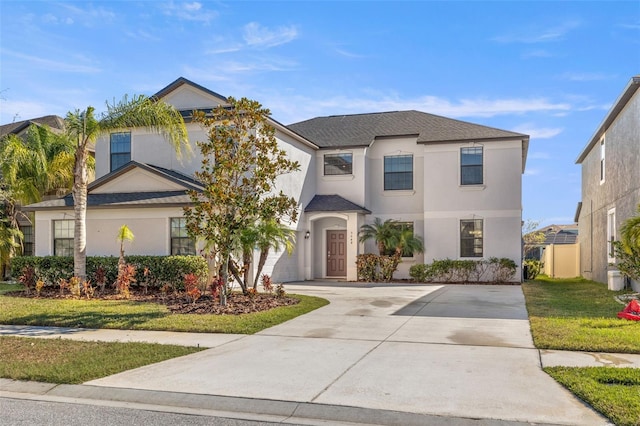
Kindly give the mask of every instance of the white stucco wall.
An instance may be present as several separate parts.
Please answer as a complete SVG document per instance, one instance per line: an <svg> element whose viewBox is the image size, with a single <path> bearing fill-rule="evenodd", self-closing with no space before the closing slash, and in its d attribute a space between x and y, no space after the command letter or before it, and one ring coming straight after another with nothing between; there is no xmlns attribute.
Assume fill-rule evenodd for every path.
<svg viewBox="0 0 640 426"><path fill-rule="evenodd" d="M521 222L522 218L521 197L521 168L522 148L521 141L497 141L495 142L483 142L483 184L475 186L460 186L460 148L472 145L466 144L441 144L425 145L424 167L425 173L424 216L425 262L429 263L436 259L460 259L460 219L483 219L483 258L496 257L504 257L514 260L519 268L514 279L520 280L521 250Z"/></svg>
<svg viewBox="0 0 640 426"><path fill-rule="evenodd" d="M178 207L166 208L105 209L87 211L87 255L112 256L119 256L119 243L116 238L120 227L125 224L130 228L135 237L134 241L125 243L125 252L130 255L170 255L170 217L182 217L182 209ZM53 220L73 219L73 211L38 211L35 220L36 224L35 255L44 256L53 254Z"/></svg>
<svg viewBox="0 0 640 426"><path fill-rule="evenodd" d="M317 187L317 194L324 195L331 195L336 194L360 206L364 206L366 199L366 183L367 178L365 165L367 161L364 148L350 148L352 149L332 150L322 150L316 151L315 156ZM346 153L352 154L352 174L348 175L324 175L324 156L328 154L344 154Z"/></svg>

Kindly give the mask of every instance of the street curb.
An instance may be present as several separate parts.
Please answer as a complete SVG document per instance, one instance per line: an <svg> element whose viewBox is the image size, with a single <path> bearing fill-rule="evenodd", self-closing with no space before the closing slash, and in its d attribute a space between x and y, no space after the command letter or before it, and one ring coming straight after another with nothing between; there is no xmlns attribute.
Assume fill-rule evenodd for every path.
<svg viewBox="0 0 640 426"><path fill-rule="evenodd" d="M216 415L222 417L250 420L259 420L288 424L299 422L305 424L323 424L332 423L362 425L409 426L422 426L426 424L436 426L513 426L532 425L533 423L506 420L454 417L347 406L313 403L184 393L161 391L79 385L54 384L0 379L0 397L19 399L41 400L104 405L109 402L152 411L183 412L205 415ZM545 426L537 422L536 425Z"/></svg>

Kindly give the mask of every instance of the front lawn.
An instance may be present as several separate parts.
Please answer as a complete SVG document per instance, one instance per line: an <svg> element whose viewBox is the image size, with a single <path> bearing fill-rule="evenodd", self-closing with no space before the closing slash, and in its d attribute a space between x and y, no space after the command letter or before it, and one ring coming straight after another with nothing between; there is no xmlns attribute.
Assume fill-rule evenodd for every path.
<svg viewBox="0 0 640 426"><path fill-rule="evenodd" d="M191 332L252 334L296 317L326 305L328 301L318 297L299 295L287 295L300 300L298 304L278 307L267 311L237 315L193 314L172 314L163 304L137 302L125 300L86 300L31 298L11 297L1 292L9 285L0 285L0 324L118 329L153 330Z"/></svg>
<svg viewBox="0 0 640 426"><path fill-rule="evenodd" d="M581 399L606 416L617 425L624 426L640 426L640 369L628 368L602 367L576 368L566 367L549 367L544 370Z"/></svg>
<svg viewBox="0 0 640 426"><path fill-rule="evenodd" d="M619 319L616 315L624 306L614 300L614 296L624 292L614 292L607 289L606 285L582 279L550 279L542 277L538 280L526 282L522 285L530 320L532 334L536 347L542 349L574 350L581 351L633 353L640 353L640 322Z"/></svg>
<svg viewBox="0 0 640 426"><path fill-rule="evenodd" d="M204 350L206 348L200 348L144 343L88 342L84 342L62 339L48 339L0 336L0 377L12 379L55 383L76 384L114 374L131 369Z"/></svg>
<svg viewBox="0 0 640 426"><path fill-rule="evenodd" d="M576 350L578 351L640 353L640 322L619 319L616 315L624 306L614 300L614 296L624 292L613 292L608 290L606 285L582 279L552 279L541 277L537 280L524 283L522 287L526 300L534 343L540 349ZM546 367L545 371L576 395L612 421L617 425L636 426L640 425L640 369L628 368L600 367L579 368L571 367Z"/></svg>

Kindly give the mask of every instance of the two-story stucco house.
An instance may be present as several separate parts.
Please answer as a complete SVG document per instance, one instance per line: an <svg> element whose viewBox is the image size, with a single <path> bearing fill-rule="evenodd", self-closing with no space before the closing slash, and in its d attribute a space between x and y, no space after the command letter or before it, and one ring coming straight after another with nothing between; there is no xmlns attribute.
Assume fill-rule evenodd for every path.
<svg viewBox="0 0 640 426"><path fill-rule="evenodd" d="M521 178L524 170L529 136L415 111L402 111L343 116L320 117L286 126L272 119L279 145L301 166L299 171L278 178L278 187L298 200L300 213L298 222L291 225L296 231L296 247L293 254L273 253L265 269L277 282L324 278L357 279L356 255L376 251L372 241L367 247L358 240L359 227L377 218L397 220L411 225L416 235L424 239L426 252L403 260L396 277L407 277L410 265L435 259L507 257L521 265ZM131 129L98 141L96 148L96 181L90 185L87 221L87 254L92 255L118 255L118 245L115 239L119 226L126 223L137 237L127 251L132 254L170 254L195 252L195 245L186 235L182 209L189 201L185 191L200 186L192 175L200 166L200 155L178 161L171 147L158 136L141 129ZM72 254L73 202L70 196L29 206L36 214L36 255ZM181 77L154 95L184 111L191 144L206 137L205 130L187 119L194 109L208 109L227 102L224 97Z"/></svg>
<svg viewBox="0 0 640 426"><path fill-rule="evenodd" d="M633 77L625 88L576 160L582 169L582 198L576 213L576 220L579 225L579 238L581 257L581 274L586 278L606 283L609 264L615 263L615 256L611 248L611 242L618 239L618 232L622 223L628 218L635 215L637 207L640 202L640 90L640 75Z"/></svg>

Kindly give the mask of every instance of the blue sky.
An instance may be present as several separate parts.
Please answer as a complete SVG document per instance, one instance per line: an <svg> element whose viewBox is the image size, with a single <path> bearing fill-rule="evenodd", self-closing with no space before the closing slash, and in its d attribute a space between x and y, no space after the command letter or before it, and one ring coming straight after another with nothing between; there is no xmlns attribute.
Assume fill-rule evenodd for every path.
<svg viewBox="0 0 640 426"><path fill-rule="evenodd" d="M575 160L631 77L640 73L640 1L501 1L342 2L78 1L0 1L0 123L5 123L93 106L102 112L106 100L120 99L124 94L153 94L181 75L225 96L250 97L271 109L274 119L287 124L317 116L413 109L531 135L527 167L523 180L523 218L548 223L571 223L580 195L580 169Z"/></svg>

